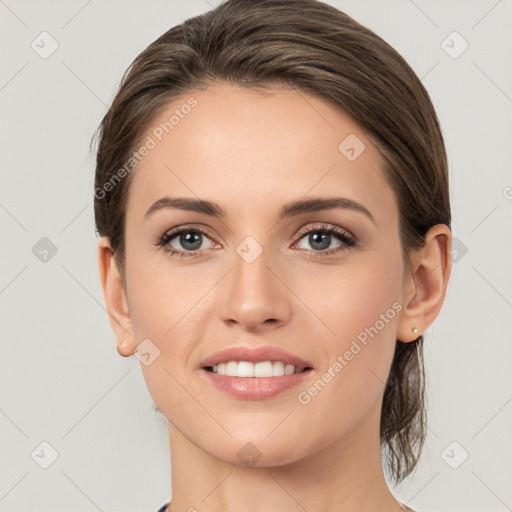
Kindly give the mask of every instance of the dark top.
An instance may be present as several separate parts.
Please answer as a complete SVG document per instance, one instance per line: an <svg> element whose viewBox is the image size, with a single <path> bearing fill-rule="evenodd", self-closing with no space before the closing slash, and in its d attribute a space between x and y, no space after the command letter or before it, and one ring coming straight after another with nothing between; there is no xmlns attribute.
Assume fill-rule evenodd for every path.
<svg viewBox="0 0 512 512"><path fill-rule="evenodd" d="M163 505L157 512L165 512L166 507L168 506L170 502L168 503ZM407 508L407 511L412 512L416 512L413 509Z"/></svg>

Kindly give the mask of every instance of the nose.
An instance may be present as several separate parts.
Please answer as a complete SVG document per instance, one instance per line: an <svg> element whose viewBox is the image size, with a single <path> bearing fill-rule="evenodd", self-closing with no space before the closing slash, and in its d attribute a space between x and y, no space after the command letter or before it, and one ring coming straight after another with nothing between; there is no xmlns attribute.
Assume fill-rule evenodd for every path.
<svg viewBox="0 0 512 512"><path fill-rule="evenodd" d="M281 326L288 322L291 314L291 299L292 293L286 285L287 278L280 265L270 259L270 251L264 249L260 255L253 261L247 260L235 253L233 270L229 273L220 293L222 303L220 309L222 320L231 326L238 326L244 330L254 332L265 332Z"/></svg>

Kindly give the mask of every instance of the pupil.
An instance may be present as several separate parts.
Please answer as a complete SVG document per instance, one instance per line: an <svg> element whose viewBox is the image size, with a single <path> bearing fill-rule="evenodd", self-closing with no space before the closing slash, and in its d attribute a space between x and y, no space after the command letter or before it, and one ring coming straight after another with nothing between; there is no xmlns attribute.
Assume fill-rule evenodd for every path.
<svg viewBox="0 0 512 512"><path fill-rule="evenodd" d="M321 249L327 249L330 243L330 234L322 233L316 233L311 235L310 236L310 243L313 248L314 248L316 243L320 243L320 244L319 248L318 245L316 248ZM319 238L322 238L322 241L318 242Z"/></svg>

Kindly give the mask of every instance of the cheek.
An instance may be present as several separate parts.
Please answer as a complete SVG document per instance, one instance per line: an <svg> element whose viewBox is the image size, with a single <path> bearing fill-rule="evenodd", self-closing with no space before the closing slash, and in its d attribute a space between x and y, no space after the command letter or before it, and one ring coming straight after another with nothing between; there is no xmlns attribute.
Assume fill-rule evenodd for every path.
<svg viewBox="0 0 512 512"><path fill-rule="evenodd" d="M149 391L156 404L172 419L172 411L179 411L190 406L188 394L184 392L178 383L184 383L192 370L191 352L198 343L205 340L205 326L211 325L213 306L211 291L219 280L217 274L207 267L178 267L176 263L166 262L164 258L158 258L150 265L148 256L134 251L130 255L131 267L127 264L128 299L133 328L137 343L149 339L152 353L151 364L142 364L141 368Z"/></svg>
<svg viewBox="0 0 512 512"><path fill-rule="evenodd" d="M314 311L319 312L321 323L317 321L315 343L317 352L323 352L323 363L312 386L300 390L298 401L312 416L331 418L331 422L325 422L325 428L332 429L333 434L354 425L366 415L372 406L381 401L384 388L395 350L397 324L402 305L399 300L402 282L401 259L391 256L381 255L351 268L337 268L324 277L317 275L314 283L303 281L297 292ZM314 322L309 323L310 332Z"/></svg>
<svg viewBox="0 0 512 512"><path fill-rule="evenodd" d="M128 291L130 312L138 342L143 338L152 337L157 341L164 344L182 329L182 325L186 322L188 314L193 312L200 302L202 297L214 281L214 276L191 267L181 267L166 261L165 255L154 259L142 254L133 253L132 257L133 271L127 266Z"/></svg>
<svg viewBox="0 0 512 512"><path fill-rule="evenodd" d="M368 329L376 326L380 336L386 339L390 337L394 343L394 333L399 311L402 286L402 269L399 257L393 252L379 254L367 254L348 263L337 266L319 267L314 274L310 272L302 272L295 277L290 273L290 278L294 279L292 288L314 315L310 313L306 316L317 319L318 328L310 332L321 337L325 341L320 346L328 347L328 352L331 354L344 348L353 339L359 336L363 339ZM314 322L310 322L311 328Z"/></svg>

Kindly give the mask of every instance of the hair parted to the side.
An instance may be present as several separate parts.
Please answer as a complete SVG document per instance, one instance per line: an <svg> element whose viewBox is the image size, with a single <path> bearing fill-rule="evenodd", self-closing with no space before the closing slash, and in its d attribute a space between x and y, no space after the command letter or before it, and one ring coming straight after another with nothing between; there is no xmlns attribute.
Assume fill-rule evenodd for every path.
<svg viewBox="0 0 512 512"><path fill-rule="evenodd" d="M244 87L263 89L276 85L287 86L322 98L339 107L356 121L379 149L386 163L384 173L398 200L402 251L406 262L410 250L422 246L427 229L434 225L451 223L446 152L437 116L426 89L405 60L389 45L374 33L335 8L316 0L228 0L209 12L189 19L166 32L146 48L132 63L125 73L113 102L95 134L97 149L94 202L96 227L99 234L108 237L123 278L126 258L124 243L126 203L133 172L111 187L104 186L126 162L161 109L176 98L192 91L205 88L213 82L226 82ZM405 344L397 340L394 358L384 394L381 418L381 439L393 480L400 482L414 469L422 449L426 432L425 395L422 336L415 341Z"/></svg>

